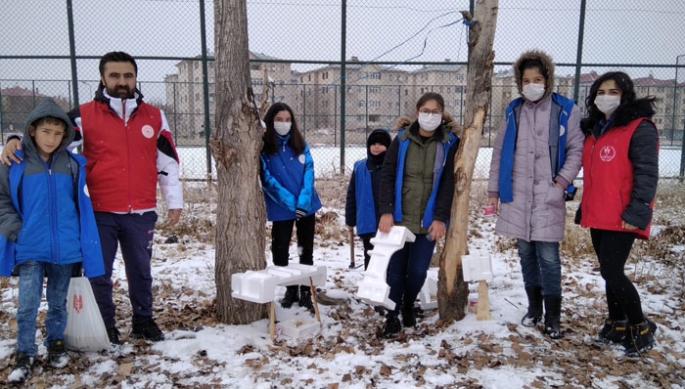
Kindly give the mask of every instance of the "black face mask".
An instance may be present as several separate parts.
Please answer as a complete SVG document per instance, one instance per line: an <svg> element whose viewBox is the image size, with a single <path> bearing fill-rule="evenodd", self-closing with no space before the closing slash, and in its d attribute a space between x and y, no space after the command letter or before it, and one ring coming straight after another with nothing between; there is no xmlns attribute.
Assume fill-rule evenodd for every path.
<svg viewBox="0 0 685 389"><path fill-rule="evenodd" d="M369 157L374 164L378 166L382 165L384 161L385 156L387 151L383 151L377 155L372 155L374 154L369 153Z"/></svg>

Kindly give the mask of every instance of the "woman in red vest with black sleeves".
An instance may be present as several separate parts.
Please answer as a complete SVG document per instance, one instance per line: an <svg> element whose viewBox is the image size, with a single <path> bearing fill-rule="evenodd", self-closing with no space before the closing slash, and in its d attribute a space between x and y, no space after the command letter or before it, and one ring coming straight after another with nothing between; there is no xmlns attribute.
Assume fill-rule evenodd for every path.
<svg viewBox="0 0 685 389"><path fill-rule="evenodd" d="M656 325L644 316L638 291L625 274L624 267L635 239L648 239L658 179L658 132L651 118L654 114L654 97L637 98L632 81L628 75L622 72L608 72L599 77L593 84L586 102L589 117L583 121L582 127L587 135L583 151L583 192L580 210L580 225L590 228L592 242L600 264L601 275L605 282L608 310L608 317L596 340L602 343L616 343L624 345L626 356L638 356L654 346Z"/></svg>

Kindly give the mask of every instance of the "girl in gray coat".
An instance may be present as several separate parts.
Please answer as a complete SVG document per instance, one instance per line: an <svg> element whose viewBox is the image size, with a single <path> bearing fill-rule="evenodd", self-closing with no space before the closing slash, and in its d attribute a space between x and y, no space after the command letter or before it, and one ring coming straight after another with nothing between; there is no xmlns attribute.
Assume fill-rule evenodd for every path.
<svg viewBox="0 0 685 389"><path fill-rule="evenodd" d="M563 239L565 224L565 198L576 191L572 184L580 169L584 134L580 130L579 110L572 100L554 92L554 64L549 55L540 51L529 51L522 54L513 66L519 93L523 96L513 100L506 109L493 149L488 186L488 204L500 212L495 231L501 235L516 238L521 264L525 288L529 302L528 311L521 321L522 325L532 327L542 320L543 300L545 308L545 332L550 338L557 339L561 337L560 322L561 300L561 269L559 253L559 242Z"/></svg>

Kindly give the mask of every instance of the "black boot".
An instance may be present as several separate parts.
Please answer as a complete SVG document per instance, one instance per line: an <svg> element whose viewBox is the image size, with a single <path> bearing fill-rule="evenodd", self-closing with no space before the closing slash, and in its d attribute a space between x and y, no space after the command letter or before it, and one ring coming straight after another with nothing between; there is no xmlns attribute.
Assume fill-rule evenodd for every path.
<svg viewBox="0 0 685 389"><path fill-rule="evenodd" d="M405 303L401 310L402 318L402 322L404 327L414 327L416 324L416 320L415 311L413 302L409 304Z"/></svg>
<svg viewBox="0 0 685 389"><path fill-rule="evenodd" d="M543 308L542 306L543 302L542 289L541 287L529 287L525 288L528 298L528 304L529 302L528 310L526 314L521 320L521 324L526 327L534 327L537 323L541 321L542 317Z"/></svg>
<svg viewBox="0 0 685 389"><path fill-rule="evenodd" d="M313 304L311 290L309 286L300 286L300 293L299 306L307 308L307 310L313 313L315 312Z"/></svg>
<svg viewBox="0 0 685 389"><path fill-rule="evenodd" d="M562 296L544 296L545 312L545 334L552 339L560 339L562 336L560 326L560 320Z"/></svg>
<svg viewBox="0 0 685 389"><path fill-rule="evenodd" d="M293 305L292 304L299 301L298 289L297 285L286 286L286 291L284 297L281 301L281 306L284 308L289 308Z"/></svg>
<svg viewBox="0 0 685 389"><path fill-rule="evenodd" d="M401 329L401 324L397 316L398 316L396 311L390 311L386 316L386 322L385 327L382 335L386 338L392 338L396 337L397 333L399 333Z"/></svg>
<svg viewBox="0 0 685 389"><path fill-rule="evenodd" d="M635 325L631 325L629 328L629 333L626 337L625 344L625 355L629 357L637 357L654 347L656 343L654 336L657 327L655 323L648 319L645 319L642 323Z"/></svg>
<svg viewBox="0 0 685 389"><path fill-rule="evenodd" d="M628 322L627 320L618 320L606 319L604 325L600 331L595 341L597 343L601 343L605 344L612 343L624 343L627 334Z"/></svg>

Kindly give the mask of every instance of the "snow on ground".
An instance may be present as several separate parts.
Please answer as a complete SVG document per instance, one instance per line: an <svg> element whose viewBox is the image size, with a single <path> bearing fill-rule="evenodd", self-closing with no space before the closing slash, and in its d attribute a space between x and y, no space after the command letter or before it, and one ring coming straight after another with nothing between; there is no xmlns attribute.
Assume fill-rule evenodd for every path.
<svg viewBox="0 0 685 389"><path fill-rule="evenodd" d="M436 310L421 310L417 328L405 330L396 340L379 339L384 320L374 309L355 299L356 284L363 278L363 269L348 270L350 249L343 235L317 239L315 262L328 268L327 284L318 291L322 299L343 301L336 305L320 305L322 328L314 338L296 339L280 336L273 342L269 339L267 319L244 325L220 325L215 318L214 246L183 235L179 243L165 244L166 231L157 231L153 260L156 316L168 339L152 345L126 337L131 325L124 268L119 258L114 274L117 284L118 326L126 343L114 352L72 354L70 366L54 372L44 361L45 348L41 346L39 359L27 388L80 388L97 387L130 388L488 388L685 388L683 272L648 254L644 245L636 245L628 272L640 280L639 287L645 312L658 323L658 346L640 359L625 359L620 347L594 345L593 340L605 315L604 282L595 270L596 260L589 254L564 255L564 299L562 318L563 340L551 341L538 330L517 325L527 306L518 258L512 244L493 235L494 219L480 217L475 202L471 211L469 245L491 251L494 279L488 284L492 321L478 321L471 311L459 322L447 323L440 321ZM2 291L0 350L0 386L5 387L16 338L16 281ZM275 307L278 322L295 318L314 320L303 308L282 309ZM363 263L361 241L356 241L356 264ZM325 227L343 230L342 216ZM683 243L667 248L682 258ZM342 215L339 200L330 210ZM569 202L569 214L578 206ZM46 306L42 304L40 317L42 322ZM296 248L293 244L290 255L296 258ZM469 290L476 293L476 284L470 284ZM284 287L276 292L282 297Z"/></svg>

